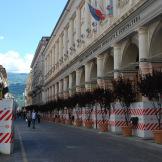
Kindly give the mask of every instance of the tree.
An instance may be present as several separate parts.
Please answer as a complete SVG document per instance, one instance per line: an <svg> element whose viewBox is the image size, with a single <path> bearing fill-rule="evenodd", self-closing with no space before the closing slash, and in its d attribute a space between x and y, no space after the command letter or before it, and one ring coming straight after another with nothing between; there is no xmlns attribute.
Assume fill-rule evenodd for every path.
<svg viewBox="0 0 162 162"><path fill-rule="evenodd" d="M130 107L131 103L135 101L136 97L136 92L133 86L132 87L132 83L129 79L125 79L121 77L120 76L117 80L113 80L112 85L113 83L113 86L114 98L119 101L121 105L124 110L125 121L127 126L129 126L130 122L130 114L131 116Z"/></svg>
<svg viewBox="0 0 162 162"><path fill-rule="evenodd" d="M111 90L109 89L103 90L105 89L100 88L96 88L98 89L95 89L93 93L94 97L95 103L98 103L100 105L102 116L102 122L105 122L105 118L107 114L107 112L110 118L110 114L111 102L113 102L113 94Z"/></svg>
<svg viewBox="0 0 162 162"><path fill-rule="evenodd" d="M156 113L155 113L158 123L158 129L161 129L161 125L162 111L160 99L160 97L162 94L162 72L160 71L153 71L152 74L147 74L143 76L140 77L138 84L139 91L142 95L142 96L146 97L150 100L152 101L153 106L156 110Z"/></svg>

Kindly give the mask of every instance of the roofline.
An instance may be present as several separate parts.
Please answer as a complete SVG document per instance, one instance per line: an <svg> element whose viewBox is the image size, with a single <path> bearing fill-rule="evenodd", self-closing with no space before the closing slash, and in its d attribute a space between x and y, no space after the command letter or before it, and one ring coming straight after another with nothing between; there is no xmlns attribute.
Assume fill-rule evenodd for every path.
<svg viewBox="0 0 162 162"><path fill-rule="evenodd" d="M70 0L68 0L59 18L51 34L51 36L52 36L58 25L63 15L66 10L66 9L70 2Z"/></svg>
<svg viewBox="0 0 162 162"><path fill-rule="evenodd" d="M44 39L49 39L48 41L49 43L50 38L49 36L43 36L39 42L34 55L32 62L30 66L31 69L32 67L33 66L36 59L38 55L38 50L39 50L43 39L46 38ZM46 45L47 47L48 42ZM44 50L43 51L44 53Z"/></svg>
<svg viewBox="0 0 162 162"><path fill-rule="evenodd" d="M49 44L53 34L54 34L55 31L60 21L63 16L63 15L65 12L66 10L67 12L67 8L71 0L68 0L59 18L50 36L50 38L43 52L47 49L47 47Z"/></svg>

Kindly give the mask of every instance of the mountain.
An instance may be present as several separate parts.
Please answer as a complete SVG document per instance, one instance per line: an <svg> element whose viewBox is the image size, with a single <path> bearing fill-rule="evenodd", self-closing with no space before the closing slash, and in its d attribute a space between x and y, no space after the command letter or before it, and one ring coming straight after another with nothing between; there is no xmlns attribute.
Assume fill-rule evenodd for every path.
<svg viewBox="0 0 162 162"><path fill-rule="evenodd" d="M26 73L7 73L8 77L9 88L9 92L14 96L17 101L19 105L19 107L25 106L24 105L24 100L23 95L25 88L25 86L28 74Z"/></svg>

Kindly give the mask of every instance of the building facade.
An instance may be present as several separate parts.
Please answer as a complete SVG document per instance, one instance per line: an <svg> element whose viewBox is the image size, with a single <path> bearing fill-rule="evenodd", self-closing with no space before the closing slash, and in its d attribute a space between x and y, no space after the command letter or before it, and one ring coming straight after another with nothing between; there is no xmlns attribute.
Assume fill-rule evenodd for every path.
<svg viewBox="0 0 162 162"><path fill-rule="evenodd" d="M62 98L66 98L78 92L90 91L97 87L108 88L112 88L112 79L117 78L119 75L130 79L135 82L138 81L138 75L150 73L154 70L162 70L162 0L76 0L68 0L68 1L50 37L47 38L43 44L39 43L33 60L31 66L32 70L31 77L31 89L28 94L31 94L32 100L32 104L40 104L45 103ZM139 121L137 126L134 131L135 135L140 137L149 138L153 136L152 131L157 125L155 111L150 102L145 98L140 96L137 102L131 103L131 117L138 117ZM109 127L112 132L121 133L121 127L125 125L124 117L124 113L120 104L117 102L110 115L109 123ZM97 128L99 124L102 120L100 108L96 106L93 110L92 120L96 122L93 128ZM84 124L87 119L87 111L85 107L80 114ZM66 111L62 116L68 119ZM77 118L74 110L73 115Z"/></svg>
<svg viewBox="0 0 162 162"><path fill-rule="evenodd" d="M39 43L37 48L33 59L31 64L31 68L32 70L30 75L32 76L30 77L28 77L32 80L31 85L31 90L32 104L43 104L45 102L44 99L44 56L43 52L49 40L49 37L42 37L42 38Z"/></svg>
<svg viewBox="0 0 162 162"><path fill-rule="evenodd" d="M46 102L57 99L59 97L65 97L65 98L74 93L92 89L98 86L106 88L111 86L111 79L116 77L120 74L133 80L140 73L144 74L150 72L154 69L161 68L162 48L161 49L162 39L162 20L161 16L162 12L162 0L90 0L69 0L66 5L51 35L51 37L44 51L44 79L45 101ZM99 9L104 17L100 20L95 19L94 13L90 11L90 6ZM37 80L38 71L34 71L34 76Z"/></svg>

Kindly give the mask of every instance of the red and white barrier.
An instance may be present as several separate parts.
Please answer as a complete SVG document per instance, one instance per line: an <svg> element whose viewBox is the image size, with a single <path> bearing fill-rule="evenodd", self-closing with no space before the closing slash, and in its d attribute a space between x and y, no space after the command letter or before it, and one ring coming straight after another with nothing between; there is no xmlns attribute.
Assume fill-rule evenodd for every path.
<svg viewBox="0 0 162 162"><path fill-rule="evenodd" d="M0 100L0 153L9 154L11 154L13 150L14 135L13 124L13 107L14 103L13 99L2 99L4 100Z"/></svg>
<svg viewBox="0 0 162 162"><path fill-rule="evenodd" d="M137 116L139 119L138 124L133 130L133 134L136 136L148 139L149 138L153 138L153 134L152 131L158 128L158 123L156 117L156 107L155 109L152 103L153 102L135 102L137 103L133 103L132 106L131 116L134 117L132 116Z"/></svg>
<svg viewBox="0 0 162 162"><path fill-rule="evenodd" d="M153 130L158 128L158 125L155 113L156 113L156 109L153 106L152 102L138 102L131 104L131 117L138 117L138 122L137 126L134 126L133 129L133 135L147 139L149 138L153 138L153 134L152 132ZM114 107L115 108L112 108L111 118L110 119L111 131L119 134L120 132L121 134L121 127L126 125L124 115L124 111L121 106L120 103L116 103Z"/></svg>
<svg viewBox="0 0 162 162"><path fill-rule="evenodd" d="M118 102L114 104L113 105L111 108L111 113L110 120L109 122L111 131L117 134L121 134L121 127L125 125L124 111L123 110L120 103Z"/></svg>
<svg viewBox="0 0 162 162"><path fill-rule="evenodd" d="M136 102L132 104L131 105L131 117L138 117L138 124L135 126L133 126L133 135L136 136L144 138L150 138L154 137L152 132L153 130L158 128L158 124L155 113L156 113L156 109L153 106L152 102ZM126 125L124 113L124 111L120 103L118 102L114 104L113 104L111 108L110 120L109 118L109 114L107 113L104 117L104 121L107 121L109 124L109 130L117 134L121 134L122 131L121 128ZM83 126L85 126L85 122L88 118L89 113L91 113L90 118L93 122L93 128L97 129L99 128L99 124L103 121L102 113L104 114L104 108L102 112L100 107L100 106L101 105L97 104L93 107L93 112L90 112L90 109L86 107L80 108L74 108L71 112L74 117L75 121L78 117L83 121ZM4 113L7 115L0 115L0 121L2 117L3 120L11 119L12 114L8 111ZM65 119L69 119L68 110L61 112L60 110L59 115L60 115ZM1 112L0 110L0 114L2 114Z"/></svg>

